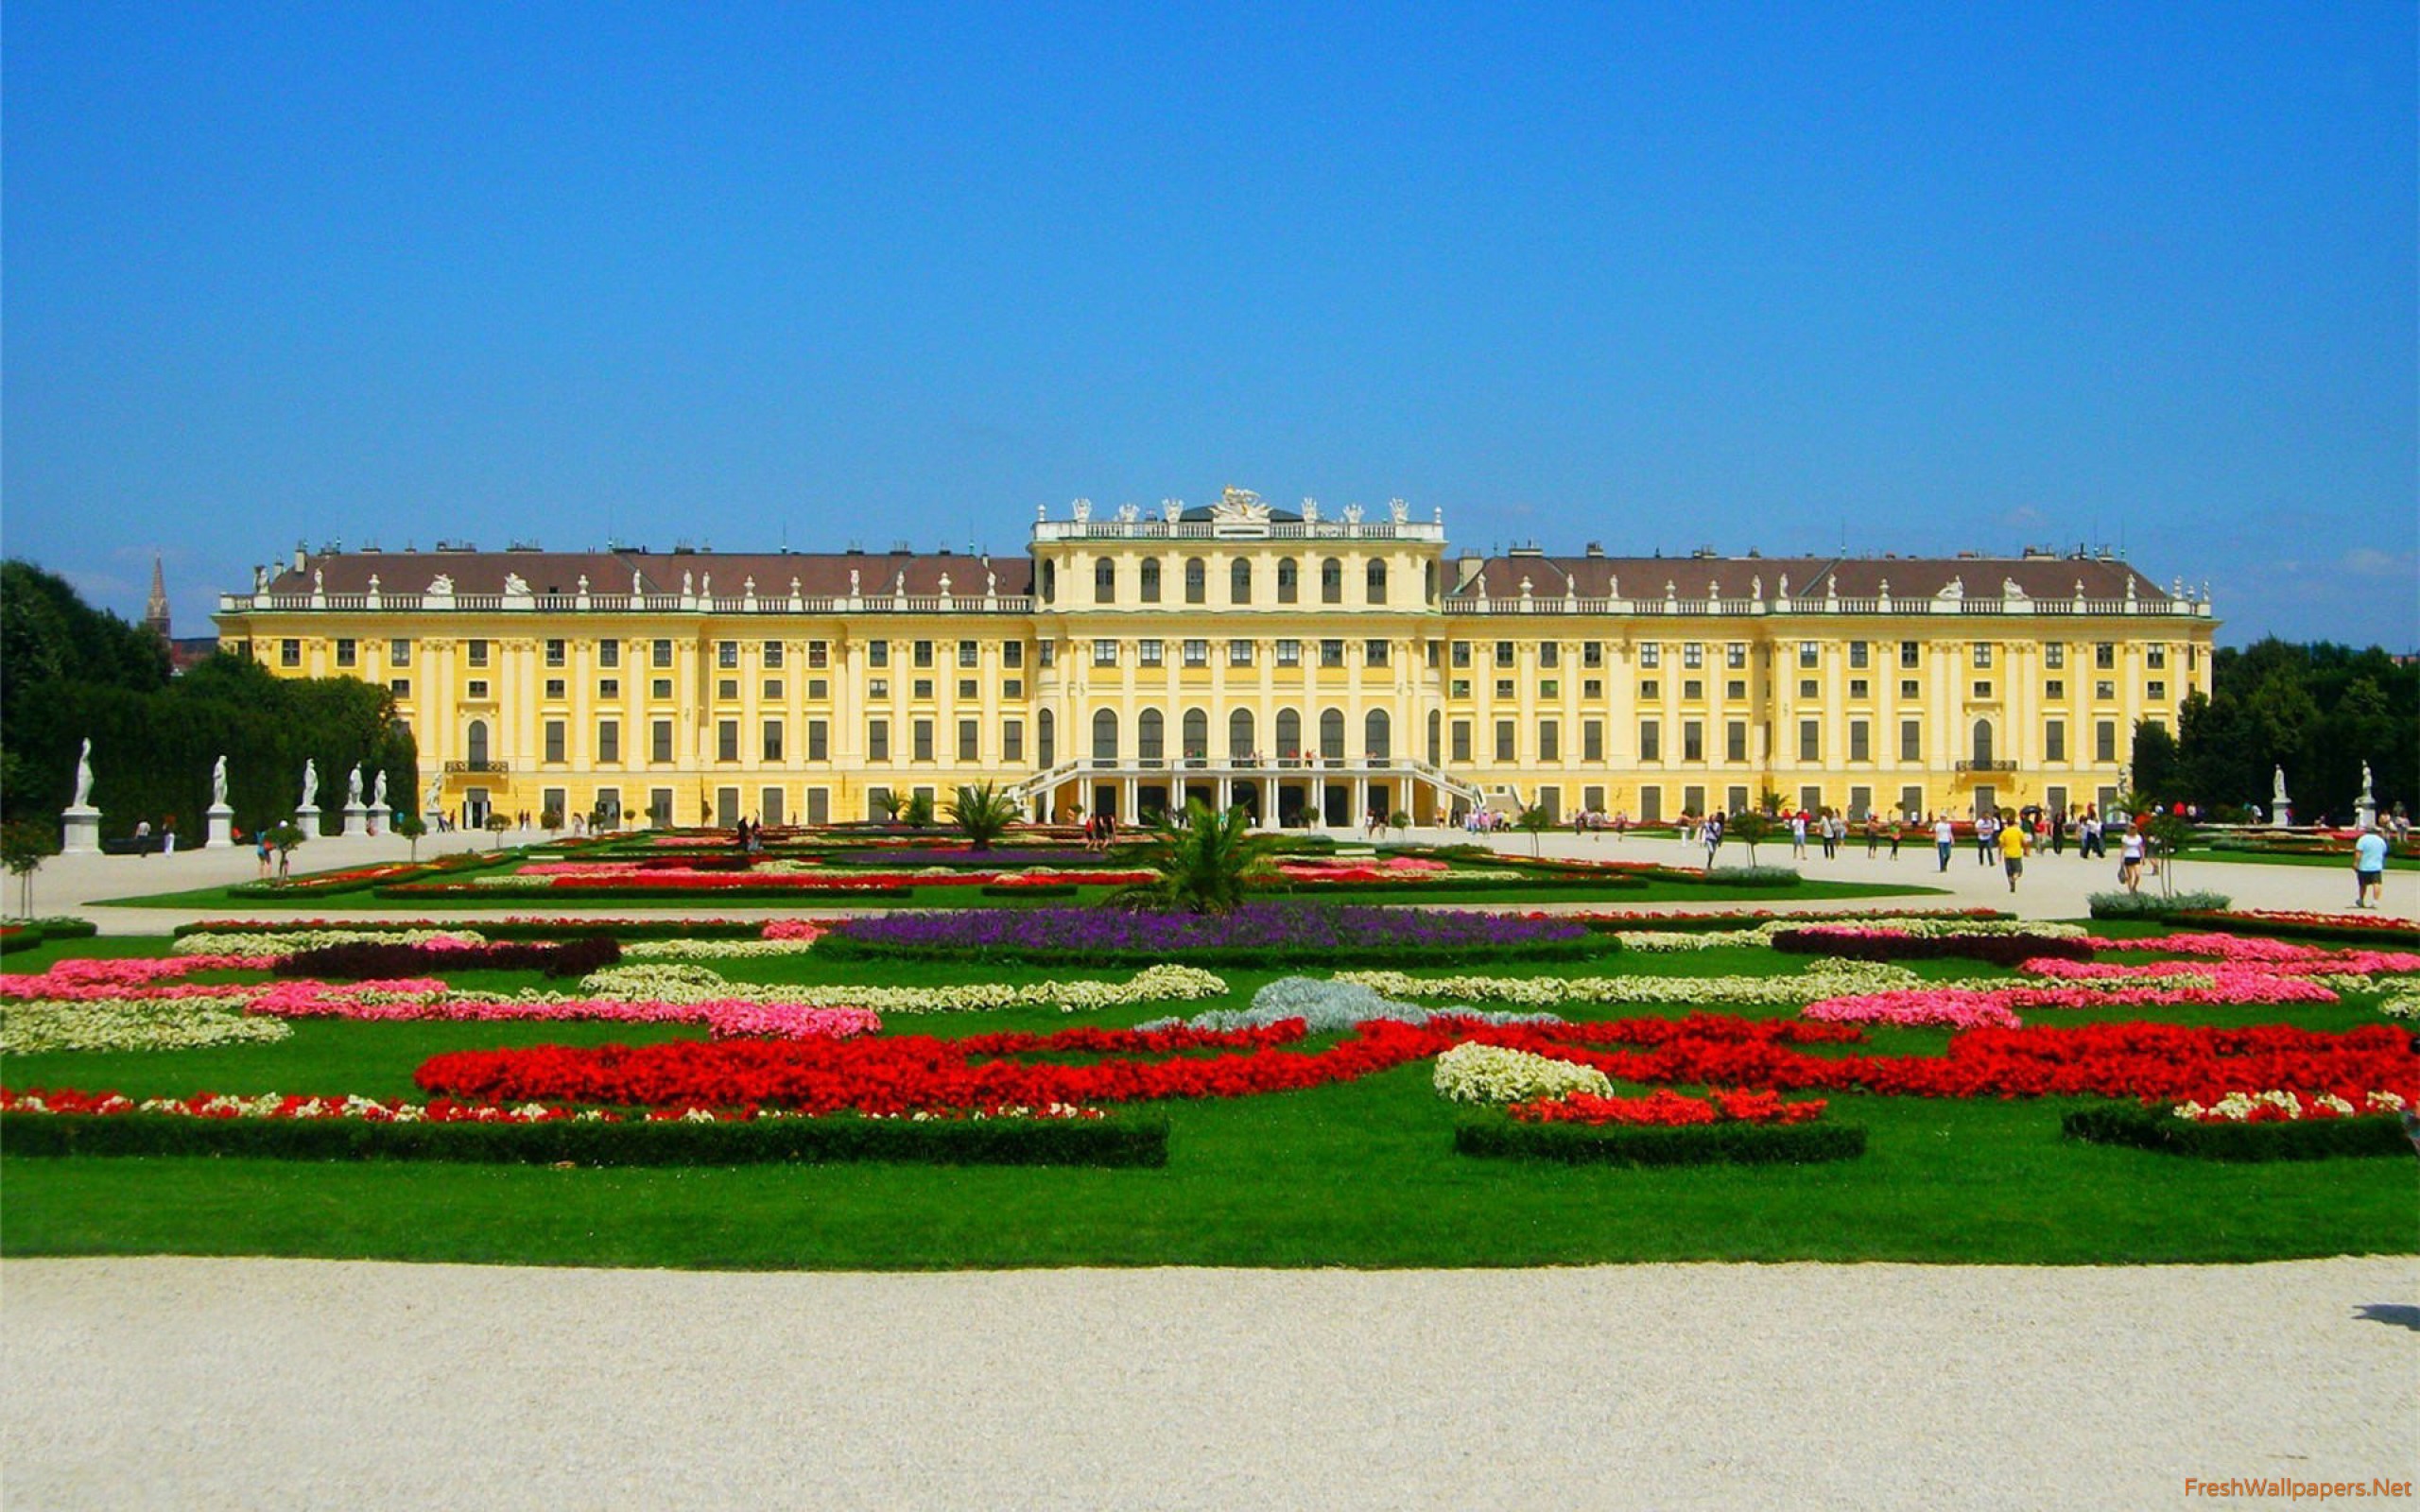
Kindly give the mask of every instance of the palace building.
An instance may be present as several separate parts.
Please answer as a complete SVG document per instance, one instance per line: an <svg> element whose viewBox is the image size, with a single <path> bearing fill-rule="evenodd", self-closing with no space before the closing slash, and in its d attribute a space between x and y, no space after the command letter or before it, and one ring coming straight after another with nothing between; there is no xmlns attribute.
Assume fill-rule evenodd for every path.
<svg viewBox="0 0 2420 1512"><path fill-rule="evenodd" d="M1834 558L1549 556L1532 548L1487 557L1449 550L1441 517L1279 509L1232 489L1213 507L1037 516L1024 555L476 550L302 552L219 605L219 644L285 675L359 677L389 687L443 810L475 824L491 812L596 816L610 823L811 823L881 816L889 801L923 794L944 805L961 784L998 782L1039 818L1106 810L1125 821L1185 801L1247 806L1261 823L1359 824L1373 811L1439 824L1472 807L1542 805L1563 822L1583 809L1652 821L1763 800L1864 815L2109 803L2121 786L2136 721L2173 722L2180 701L2211 683L2214 620L2207 595L2164 589L2107 554Z"/></svg>

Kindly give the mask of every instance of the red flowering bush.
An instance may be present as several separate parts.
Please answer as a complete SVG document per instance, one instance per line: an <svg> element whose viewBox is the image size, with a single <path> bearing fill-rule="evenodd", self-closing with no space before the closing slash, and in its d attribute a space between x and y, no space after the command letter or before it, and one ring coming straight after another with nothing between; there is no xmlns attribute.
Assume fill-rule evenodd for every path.
<svg viewBox="0 0 2420 1512"><path fill-rule="evenodd" d="M1607 1097L1578 1091L1561 1097L1508 1106L1506 1110L1514 1120L1531 1123L1567 1123L1593 1125L1679 1126L1723 1122L1761 1124L1799 1124L1820 1119L1828 1104L1823 1098L1785 1104L1775 1091L1713 1090L1703 1099L1659 1089L1643 1098Z"/></svg>

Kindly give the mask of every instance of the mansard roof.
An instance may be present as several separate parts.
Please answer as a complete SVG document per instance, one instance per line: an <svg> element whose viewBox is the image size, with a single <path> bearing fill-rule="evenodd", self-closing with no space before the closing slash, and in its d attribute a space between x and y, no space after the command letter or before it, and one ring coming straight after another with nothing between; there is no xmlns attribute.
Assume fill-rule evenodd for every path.
<svg viewBox="0 0 2420 1512"><path fill-rule="evenodd" d="M969 556L951 553L778 553L659 552L629 549L580 553L531 551L335 552L307 555L300 571L289 567L269 578L268 593L309 593L315 585L331 593L365 593L374 575L385 593L422 593L441 574L459 594L491 594L504 593L508 576L518 576L534 593L576 593L584 576L592 593L610 593L680 592L688 578L700 593L736 596L752 579L758 595L787 594L794 577L804 596L841 596L851 592L853 572L861 593L940 594L944 575L955 597L980 597L990 585L1003 596L1030 593L1034 565L1026 555Z"/></svg>
<svg viewBox="0 0 2420 1512"><path fill-rule="evenodd" d="M1524 552L1486 558L1477 575L1452 592L1456 599L1519 598L1526 578L1532 597L1661 599L1668 593L1679 599L1778 599L1786 581L1789 598L1876 598L1887 589L1895 601L1953 595L2002 599L2013 583L2027 598L2073 599L2116 599L2126 597L2130 581L2138 599L2167 603L2173 595L2126 562L2107 558L2066 557L1843 558L1551 556Z"/></svg>

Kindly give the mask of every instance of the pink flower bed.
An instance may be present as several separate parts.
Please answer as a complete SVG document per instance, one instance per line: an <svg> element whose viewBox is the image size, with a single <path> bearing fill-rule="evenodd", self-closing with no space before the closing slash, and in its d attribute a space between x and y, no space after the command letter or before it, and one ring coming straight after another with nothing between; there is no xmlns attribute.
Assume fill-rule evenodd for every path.
<svg viewBox="0 0 2420 1512"><path fill-rule="evenodd" d="M827 932L829 925L823 921L812 919L776 919L768 922L763 929L761 937L767 940L796 940L814 941Z"/></svg>
<svg viewBox="0 0 2420 1512"><path fill-rule="evenodd" d="M62 959L42 973L0 973L0 999L78 1001L124 996L130 990L153 989L144 993L148 996L227 995L230 988L188 985L179 989L161 988L158 985L201 971L268 971L274 963L274 956L196 955L163 958Z"/></svg>
<svg viewBox="0 0 2420 1512"><path fill-rule="evenodd" d="M457 997L437 979L395 979L335 985L305 981L277 983L248 1003L246 1012L283 1018L326 1018L371 1022L596 1022L704 1024L714 1038L845 1039L880 1031L880 1018L873 1010L858 1007L821 1007L735 1000L692 1003L588 999L553 1003Z"/></svg>

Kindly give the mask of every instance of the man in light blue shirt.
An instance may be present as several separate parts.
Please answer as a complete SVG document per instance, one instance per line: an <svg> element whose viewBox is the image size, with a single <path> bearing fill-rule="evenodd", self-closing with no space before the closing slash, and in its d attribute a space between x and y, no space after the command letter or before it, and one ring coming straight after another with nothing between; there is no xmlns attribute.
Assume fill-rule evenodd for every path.
<svg viewBox="0 0 2420 1512"><path fill-rule="evenodd" d="M2354 850L2357 879L2357 908L2378 907L2377 899L2382 898L2382 883L2388 851L2387 840L2376 829L2365 828L2355 841Z"/></svg>

